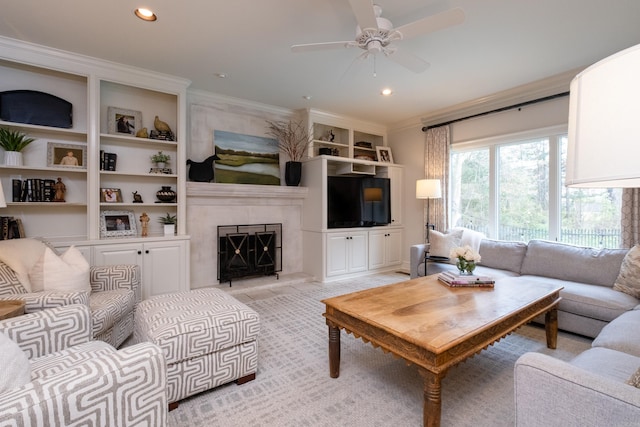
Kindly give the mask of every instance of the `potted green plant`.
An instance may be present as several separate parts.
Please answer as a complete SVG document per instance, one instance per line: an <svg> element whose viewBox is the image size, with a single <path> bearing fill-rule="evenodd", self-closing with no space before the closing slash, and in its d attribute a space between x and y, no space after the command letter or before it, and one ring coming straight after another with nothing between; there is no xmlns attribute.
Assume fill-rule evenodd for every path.
<svg viewBox="0 0 640 427"><path fill-rule="evenodd" d="M16 130L11 130L4 128L0 128L0 145L5 151L5 165L10 166L22 166L22 150L36 139L27 137L24 133Z"/></svg>
<svg viewBox="0 0 640 427"><path fill-rule="evenodd" d="M174 235L175 233L175 227L177 222L177 218L176 215L171 215L169 212L165 215L167 216L159 217L159 222L161 222L164 226L164 234L165 236Z"/></svg>
<svg viewBox="0 0 640 427"><path fill-rule="evenodd" d="M164 154L161 150L157 153L152 155L151 157L151 161L156 164L156 167L161 168L165 168L166 163L170 160L170 156L168 154Z"/></svg>
<svg viewBox="0 0 640 427"><path fill-rule="evenodd" d="M267 134L277 140L279 149L287 155L290 160L285 163L285 181L288 186L298 186L301 178L301 161L305 155L311 140L304 123L300 121L271 121L267 120L268 128Z"/></svg>

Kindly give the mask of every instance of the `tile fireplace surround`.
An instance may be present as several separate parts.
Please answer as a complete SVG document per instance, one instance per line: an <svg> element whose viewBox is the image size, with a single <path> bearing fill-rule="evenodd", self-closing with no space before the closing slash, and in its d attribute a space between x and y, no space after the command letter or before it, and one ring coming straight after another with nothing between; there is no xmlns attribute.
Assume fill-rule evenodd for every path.
<svg viewBox="0 0 640 427"><path fill-rule="evenodd" d="M305 187L223 184L187 182L187 231L191 238L191 258L190 262L191 288L199 288L217 284L217 246L216 241L217 227L221 225L240 225L270 223L282 223L282 274L300 273L303 261L302 244L302 206L309 190Z"/></svg>

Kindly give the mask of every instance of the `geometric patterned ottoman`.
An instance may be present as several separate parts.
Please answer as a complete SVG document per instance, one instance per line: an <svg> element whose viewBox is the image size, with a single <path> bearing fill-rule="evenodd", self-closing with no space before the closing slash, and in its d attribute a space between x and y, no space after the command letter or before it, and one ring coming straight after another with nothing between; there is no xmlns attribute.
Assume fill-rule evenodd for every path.
<svg viewBox="0 0 640 427"><path fill-rule="evenodd" d="M260 327L258 314L225 292L217 289L198 289L193 291L164 294L140 302L136 308L134 336L135 342L150 341L162 348L167 364L168 401L172 410L177 406L177 402L187 397L235 380L239 384L253 380L257 371L258 353L257 339Z"/></svg>

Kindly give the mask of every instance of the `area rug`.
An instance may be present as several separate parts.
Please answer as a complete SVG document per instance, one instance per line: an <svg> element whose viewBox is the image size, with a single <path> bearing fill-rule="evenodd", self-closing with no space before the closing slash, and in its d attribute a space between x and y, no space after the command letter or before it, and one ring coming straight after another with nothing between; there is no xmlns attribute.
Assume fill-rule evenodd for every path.
<svg viewBox="0 0 640 427"><path fill-rule="evenodd" d="M396 274L384 274L326 284L317 290L294 292L248 303L260 315L261 325L259 340L259 365L256 379L240 386L232 383L184 400L177 409L169 413L169 425L178 427L221 426L229 427L238 426L422 426L423 383L416 368L342 331L340 378L329 378L327 327L322 316L324 309L322 299L380 285L406 280L407 276ZM566 361L590 347L590 339L560 332L556 350L546 349L544 327L527 325L465 362L451 369L442 382L442 426L514 426L513 366L518 357L529 351L545 353Z"/></svg>

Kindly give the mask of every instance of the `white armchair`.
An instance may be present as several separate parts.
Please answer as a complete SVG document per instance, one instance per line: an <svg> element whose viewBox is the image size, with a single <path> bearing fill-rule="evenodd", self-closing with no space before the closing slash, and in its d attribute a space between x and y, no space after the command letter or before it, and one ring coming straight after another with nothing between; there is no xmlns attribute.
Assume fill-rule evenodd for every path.
<svg viewBox="0 0 640 427"><path fill-rule="evenodd" d="M58 426L79 425L132 426L165 426L167 421L166 363L160 348L151 343L144 343L118 350L102 341L92 341L91 316L87 305L75 304L40 311L6 320L0 320L0 338L8 342L7 337L12 341L0 347L0 359L15 361L27 356L29 360L21 369L27 371L26 383L16 384L16 378L4 378L9 375L21 376L17 366L10 372L3 372L0 376L0 419L0 425L45 425Z"/></svg>

